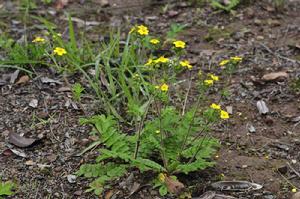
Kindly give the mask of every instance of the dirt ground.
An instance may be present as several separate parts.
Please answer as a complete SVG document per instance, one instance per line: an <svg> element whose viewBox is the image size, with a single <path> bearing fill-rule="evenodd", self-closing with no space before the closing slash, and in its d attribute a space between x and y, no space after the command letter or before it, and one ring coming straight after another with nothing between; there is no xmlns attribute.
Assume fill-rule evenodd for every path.
<svg viewBox="0 0 300 199"><path fill-rule="evenodd" d="M129 30L131 25L138 23L147 24L151 31L160 34L165 33L173 22L187 25L179 37L188 42L188 57L198 69L207 70L210 64L216 64L222 59L237 55L245 58L230 83L230 95L223 105L232 110L231 119L225 124L215 128L214 135L220 139L222 145L215 159L217 163L215 167L189 176L182 176L182 181L191 186L193 191L193 197L197 198L206 191L213 190L210 184L219 180L245 180L263 185L262 189L255 191L230 192L218 191L221 193L239 198L260 199L290 199L293 186L300 188L300 126L300 94L292 88L294 78L300 78L300 2L296 0L286 1L284 8L275 8L271 1L245 1L231 14L213 10L210 6L201 7L186 1L172 1L166 6L167 1L110 1L110 5L103 8L97 0L87 1L71 1L60 10L56 9L55 4L41 5L30 14L43 16L58 24L63 34L67 32L67 22L64 18L64 11L68 11L79 20L73 20L77 27L83 28L80 20L99 23L99 25L85 27L89 38L96 42L102 40L108 27L119 27L125 32ZM71 93L64 84L63 78L47 68L35 68L37 76L22 84L12 84L8 82L0 82L0 176L2 180L14 180L18 185L18 190L14 198L98 198L85 191L89 182L84 178L71 179L82 163L91 161L97 152L91 151L81 156L77 155L94 140L89 134L89 127L79 125L78 120L85 115L71 100ZM16 2L0 1L0 32L7 32L19 40L24 33L21 17L17 10ZM14 146L8 143L8 135L11 132L40 139L33 146L23 149ZM134 171L134 180L144 186L129 198L161 198L157 191L151 189L140 175ZM128 179L121 179L113 184L112 189L105 192L106 198L124 198L130 195L130 189L122 189L121 184ZM84 94L82 103L88 115L97 113L97 104L89 94ZM268 81L261 77L268 73L282 71L288 75ZM27 28L27 34L32 35L41 30L35 21L30 21ZM256 107L259 100L265 101L269 110L268 114L261 115ZM0 69L0 77L11 76L14 70ZM77 75L68 78L70 83L80 81L84 82L83 78ZM43 82L43 77L52 78L54 82ZM32 106L32 100L37 100L37 106Z"/></svg>

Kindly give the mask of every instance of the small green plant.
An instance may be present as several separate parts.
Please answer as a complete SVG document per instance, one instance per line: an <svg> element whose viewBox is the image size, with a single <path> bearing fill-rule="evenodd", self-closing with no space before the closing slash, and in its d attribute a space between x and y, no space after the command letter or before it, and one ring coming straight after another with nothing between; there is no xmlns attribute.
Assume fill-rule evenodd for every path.
<svg viewBox="0 0 300 199"><path fill-rule="evenodd" d="M149 31L147 27L140 25L132 28L129 35L122 55L121 64L116 70L116 77L112 71L111 60L103 60L105 69L111 77L107 77L107 87L113 86L109 90L112 94L119 85L124 94L126 102L127 112L133 118L129 124L133 130L129 132L124 131L123 122L111 114L103 114L80 120L81 124L91 124L95 129L92 133L98 132L99 139L91 147L102 145L95 163L82 165L76 175L94 178L88 190L93 191L98 195L103 191L109 181L116 179L126 174L128 170L137 169L141 172L153 172L158 176L153 179L153 186L159 189L160 194L175 193L170 187L170 182L182 185L175 177L180 173L188 174L215 165L211 158L219 145L218 140L211 135L211 127L222 119L227 120L230 116L226 111L222 110L220 105L214 103L209 107L205 106L206 96L212 86L219 81L219 76L210 73L206 74L199 71L199 78L196 82L199 92L196 101L189 106L184 99L182 107L171 100L172 96L171 88L178 83L177 75L185 71L189 73L193 67L188 60L181 59L185 52L186 42L179 40L171 40L172 46L170 50L174 55L167 58L163 55L155 55L151 53L155 49L159 49L161 43L158 39L148 36ZM241 61L241 57L233 57L228 62L220 64L224 69L225 75L227 66L236 65ZM118 41L106 49L109 54L102 58L113 58L118 49L112 48ZM149 58L143 65L140 58L148 54ZM187 89L185 99L189 99L190 93ZM101 74L99 67L97 74ZM188 81L192 81L191 75ZM232 72L233 68L227 71ZM121 75L127 73L127 76Z"/></svg>
<svg viewBox="0 0 300 199"><path fill-rule="evenodd" d="M79 102L81 101L81 97L82 93L84 90L84 89L80 83L75 83L72 87L72 89L73 97L75 101Z"/></svg>
<svg viewBox="0 0 300 199"><path fill-rule="evenodd" d="M240 0L229 0L228 3L229 4L223 5L222 2L221 4L219 0L211 0L211 3L212 7L223 10L227 12L229 12L235 8L240 4Z"/></svg>
<svg viewBox="0 0 300 199"><path fill-rule="evenodd" d="M14 195L13 189L14 189L16 185L12 182L10 181L4 182L0 181L0 199L4 199L2 198L6 196L10 196Z"/></svg>
<svg viewBox="0 0 300 199"><path fill-rule="evenodd" d="M185 26L186 25L176 24L178 23L175 23L171 24L170 30L167 32L167 38L170 39L175 39L178 35L178 34L184 30Z"/></svg>
<svg viewBox="0 0 300 199"><path fill-rule="evenodd" d="M103 189L105 183L119 177L124 175L128 169L137 168L142 172L151 171L158 173L162 173L169 176L178 173L187 173L203 169L214 164L209 158L214 153L215 149L218 145L218 141L210 136L205 137L200 137L199 133L208 130L208 126L204 124L201 118L193 118L194 111L188 112L183 116L170 106L162 110L161 116L152 121L147 121L144 128L138 131L142 131L133 135L127 135L119 130L121 126L111 117L107 117L103 115L93 117L89 119L82 119L80 124L93 124L99 133L99 137L105 147L99 150L101 155L96 159L97 164L89 164L83 165L77 173L86 177L93 177L97 179L92 182L89 190L99 194ZM166 185L161 182L160 190L165 189ZM211 111L208 117L210 117L217 112ZM155 187L159 186L156 181ZM190 120L195 120L192 124Z"/></svg>

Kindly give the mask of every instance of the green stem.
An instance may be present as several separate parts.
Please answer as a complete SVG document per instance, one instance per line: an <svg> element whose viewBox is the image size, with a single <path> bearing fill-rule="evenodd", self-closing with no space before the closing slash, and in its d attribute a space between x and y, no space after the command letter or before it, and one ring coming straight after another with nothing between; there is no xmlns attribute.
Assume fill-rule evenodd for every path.
<svg viewBox="0 0 300 199"><path fill-rule="evenodd" d="M144 125L144 122L149 111L149 108L151 104L152 100L152 99L153 98L149 99L149 103L146 108L145 112L141 121L138 128L137 136L137 140L134 154L134 159L136 159L137 158L138 152L140 145L140 140L142 129Z"/></svg>
<svg viewBox="0 0 300 199"><path fill-rule="evenodd" d="M194 124L194 120L196 116L197 111L200 105L201 99L203 99L204 93L203 95L203 91L202 88L196 103L196 107L193 113L192 120L189 125L188 131L184 139L183 143L181 147L180 153L178 157L179 158L181 156L182 152L184 149L186 145L187 140L190 135L192 126Z"/></svg>

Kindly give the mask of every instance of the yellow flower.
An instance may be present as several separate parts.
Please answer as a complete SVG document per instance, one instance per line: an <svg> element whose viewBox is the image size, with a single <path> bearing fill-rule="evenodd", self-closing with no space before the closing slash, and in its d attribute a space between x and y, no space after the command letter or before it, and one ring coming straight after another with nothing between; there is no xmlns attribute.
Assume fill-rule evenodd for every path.
<svg viewBox="0 0 300 199"><path fill-rule="evenodd" d="M218 104L213 103L213 104L210 105L210 108L218 110L222 109L220 108L222 107Z"/></svg>
<svg viewBox="0 0 300 199"><path fill-rule="evenodd" d="M149 58L146 64L145 65L145 66L149 66L153 63L153 59Z"/></svg>
<svg viewBox="0 0 300 199"><path fill-rule="evenodd" d="M231 57L230 60L237 62L238 62L242 61L242 57L234 56L235 57Z"/></svg>
<svg viewBox="0 0 300 199"><path fill-rule="evenodd" d="M157 39L152 39L151 38L150 43L155 45L160 43L161 42Z"/></svg>
<svg viewBox="0 0 300 199"><path fill-rule="evenodd" d="M209 74L209 76L212 80L217 81L219 81L219 77L212 74Z"/></svg>
<svg viewBox="0 0 300 199"><path fill-rule="evenodd" d="M45 39L40 37L37 37L31 42L36 43L41 43L45 42Z"/></svg>
<svg viewBox="0 0 300 199"><path fill-rule="evenodd" d="M187 60L182 60L184 61L180 61L180 65L183 67L187 67L188 69L192 69L193 66L189 64L191 63Z"/></svg>
<svg viewBox="0 0 300 199"><path fill-rule="evenodd" d="M173 42L173 43L176 48L180 48L184 49L186 44L184 41L178 40L176 41Z"/></svg>
<svg viewBox="0 0 300 199"><path fill-rule="evenodd" d="M230 60L226 59L227 60L223 60L218 64L221 66L223 66L229 63Z"/></svg>
<svg viewBox="0 0 300 199"><path fill-rule="evenodd" d="M297 191L296 187L295 189L294 187L292 190L293 193L296 193Z"/></svg>
<svg viewBox="0 0 300 199"><path fill-rule="evenodd" d="M168 91L169 87L168 85L164 83L164 85L163 83L160 87L160 90L164 92Z"/></svg>
<svg viewBox="0 0 300 199"><path fill-rule="evenodd" d="M207 86L209 86L213 85L214 81L213 83L213 80L207 79L208 80L204 80L204 84Z"/></svg>
<svg viewBox="0 0 300 199"><path fill-rule="evenodd" d="M60 56L64 56L62 55L67 54L67 52L64 48L58 47L56 47L53 52L55 53L53 54L56 54Z"/></svg>
<svg viewBox="0 0 300 199"><path fill-rule="evenodd" d="M164 57L165 56L162 56L157 59L153 61L156 63L166 63L170 60L169 59Z"/></svg>
<svg viewBox="0 0 300 199"><path fill-rule="evenodd" d="M160 133L160 130L156 130L155 133L158 134Z"/></svg>
<svg viewBox="0 0 300 199"><path fill-rule="evenodd" d="M220 118L223 119L229 119L229 115L228 112L227 112L223 110L221 110L220 113Z"/></svg>
<svg viewBox="0 0 300 199"><path fill-rule="evenodd" d="M149 31L147 27L143 25L139 25L138 27L137 25L137 32L141 35L148 35L149 33Z"/></svg>
<svg viewBox="0 0 300 199"><path fill-rule="evenodd" d="M165 180L166 174L162 173L161 172L158 176L159 180L162 182L166 181Z"/></svg>

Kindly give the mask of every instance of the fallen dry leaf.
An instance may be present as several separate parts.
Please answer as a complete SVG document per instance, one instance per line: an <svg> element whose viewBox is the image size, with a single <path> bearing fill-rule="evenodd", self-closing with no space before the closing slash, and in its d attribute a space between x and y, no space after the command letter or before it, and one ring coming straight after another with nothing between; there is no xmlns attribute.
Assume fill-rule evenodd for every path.
<svg viewBox="0 0 300 199"><path fill-rule="evenodd" d="M288 78L288 76L289 76L287 72L283 71L279 72L275 72L263 75L262 80L267 81L271 81L280 80Z"/></svg>
<svg viewBox="0 0 300 199"><path fill-rule="evenodd" d="M114 194L114 191L112 190L110 190L106 192L104 198L105 199L111 199Z"/></svg>
<svg viewBox="0 0 300 199"><path fill-rule="evenodd" d="M180 182L179 181L172 178L168 176L166 176L165 179L165 183L169 192L174 194L179 195L183 192L184 188L184 185Z"/></svg>
<svg viewBox="0 0 300 199"><path fill-rule="evenodd" d="M216 182L211 185L214 189L220 190L231 191L237 191L254 190L258 190L262 188L263 186L259 184L253 183L246 181L218 181L220 182Z"/></svg>
<svg viewBox="0 0 300 199"><path fill-rule="evenodd" d="M42 83L52 83L57 84L61 84L63 83L57 80L52 79L47 77L41 77L40 79Z"/></svg>
<svg viewBox="0 0 300 199"><path fill-rule="evenodd" d="M28 75L24 75L23 77L22 75L16 83L17 84L24 84L28 82L30 78L29 77Z"/></svg>
<svg viewBox="0 0 300 199"><path fill-rule="evenodd" d="M71 88L70 87L62 86L64 87L60 87L58 90L58 92L67 92L71 91Z"/></svg>
<svg viewBox="0 0 300 199"><path fill-rule="evenodd" d="M31 146L36 140L36 139L29 138L25 138L25 137L19 135L19 134L11 132L8 136L9 136L9 142L19 147L23 148Z"/></svg>

